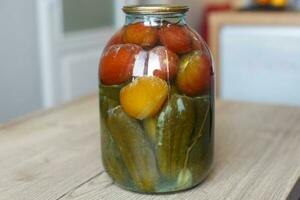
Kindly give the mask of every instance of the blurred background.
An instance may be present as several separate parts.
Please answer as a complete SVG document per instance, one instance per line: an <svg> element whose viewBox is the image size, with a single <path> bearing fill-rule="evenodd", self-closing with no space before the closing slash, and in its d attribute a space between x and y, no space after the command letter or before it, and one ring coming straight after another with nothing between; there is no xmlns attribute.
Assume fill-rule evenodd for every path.
<svg viewBox="0 0 300 200"><path fill-rule="evenodd" d="M110 37L124 22L124 15L121 10L123 6L129 4L172 3L188 5L191 9L187 16L188 23L206 39L213 51L217 66L218 87L217 94L220 99L269 103L300 106L300 90L297 86L300 82L300 16L298 12L300 5L298 0L291 1L283 0L200 0L181 1L171 0L160 1L150 0L28 0L1 0L0 6L0 124L4 123L32 112L52 107L97 92L98 84L98 62L103 48Z"/></svg>

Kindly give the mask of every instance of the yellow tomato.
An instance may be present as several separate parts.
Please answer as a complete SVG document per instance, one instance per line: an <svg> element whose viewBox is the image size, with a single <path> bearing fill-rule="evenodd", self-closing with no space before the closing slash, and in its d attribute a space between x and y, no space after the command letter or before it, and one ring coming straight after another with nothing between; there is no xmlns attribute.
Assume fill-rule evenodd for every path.
<svg viewBox="0 0 300 200"><path fill-rule="evenodd" d="M141 120L155 115L161 108L166 99L168 95L168 87L167 82L157 77L150 76L148 77L140 77L136 79L131 83L121 89L120 94L120 101L123 109L128 115Z"/></svg>

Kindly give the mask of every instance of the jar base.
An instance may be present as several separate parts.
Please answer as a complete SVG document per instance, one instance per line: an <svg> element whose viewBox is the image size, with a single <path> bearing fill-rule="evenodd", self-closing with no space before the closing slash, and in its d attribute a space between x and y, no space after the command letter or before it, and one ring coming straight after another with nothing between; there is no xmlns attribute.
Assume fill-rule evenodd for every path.
<svg viewBox="0 0 300 200"><path fill-rule="evenodd" d="M124 190L135 193L139 194L154 195L166 195L184 192L195 188L202 184L208 177L211 171L212 171L212 167L210 167L207 171L207 172L203 174L201 178L198 179L200 180L196 182L189 186L179 189L175 187L174 186L174 182L173 184L163 183L159 184L159 185L156 191L150 192L142 191L132 187L120 184L114 181L114 184L118 187Z"/></svg>

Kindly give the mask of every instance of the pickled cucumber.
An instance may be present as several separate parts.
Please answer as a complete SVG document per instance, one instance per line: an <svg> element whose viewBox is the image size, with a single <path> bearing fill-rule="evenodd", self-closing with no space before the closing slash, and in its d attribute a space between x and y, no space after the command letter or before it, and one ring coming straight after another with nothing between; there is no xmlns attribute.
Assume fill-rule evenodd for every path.
<svg viewBox="0 0 300 200"><path fill-rule="evenodd" d="M188 150L186 158L185 168L191 170L193 176L193 180L200 180L205 176L212 161L212 155L213 146L211 134L212 118L210 98L207 96L202 97L197 97L193 99L194 105L195 105L196 115L195 128L193 134L192 142Z"/></svg>
<svg viewBox="0 0 300 200"><path fill-rule="evenodd" d="M102 116L105 120L107 118L108 112L111 109L119 105L119 94L122 87L121 85L111 86L100 85L99 88L100 91L99 96L100 104L100 108L101 118Z"/></svg>
<svg viewBox="0 0 300 200"><path fill-rule="evenodd" d="M107 127L107 122L106 122L109 110L112 109L118 105L118 93L122 87L118 86L106 86L100 85L100 108L101 116L100 114L101 136L101 140L102 158L104 166L107 171L115 182L121 185L132 185L130 176L127 170L122 158L118 147L112 137Z"/></svg>
<svg viewBox="0 0 300 200"><path fill-rule="evenodd" d="M156 184L159 178L156 166L156 162L155 157L150 144L147 140L141 127L138 121L128 116L123 110L120 105L108 112L107 125L113 138L118 146L120 150L121 155L131 177L136 186L143 192L154 192Z"/></svg>
<svg viewBox="0 0 300 200"><path fill-rule="evenodd" d="M148 118L144 120L143 121L143 126L145 133L147 136L149 140L150 142L151 140L151 144L155 144L156 140L156 129L157 121L156 117L152 117Z"/></svg>
<svg viewBox="0 0 300 200"><path fill-rule="evenodd" d="M190 143L193 127L195 120L195 113L193 103L191 98L183 96L177 94L173 94L170 99L160 113L157 120L157 135L156 150L157 160L160 171L163 176L167 178L172 179L177 177L180 171L184 166L186 152Z"/></svg>
<svg viewBox="0 0 300 200"><path fill-rule="evenodd" d="M101 119L101 142L102 158L104 166L108 173L114 181L118 184L123 185L127 185L131 187L133 185L129 174L124 163L118 147L111 136L108 129L107 128L105 123Z"/></svg>

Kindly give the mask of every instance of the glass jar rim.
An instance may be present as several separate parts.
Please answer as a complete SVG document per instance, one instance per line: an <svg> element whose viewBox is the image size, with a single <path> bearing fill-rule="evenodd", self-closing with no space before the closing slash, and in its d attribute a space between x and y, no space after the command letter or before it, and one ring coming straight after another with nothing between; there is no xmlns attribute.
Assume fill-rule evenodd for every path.
<svg viewBox="0 0 300 200"><path fill-rule="evenodd" d="M142 14L146 15L159 14L176 14L180 13L182 14L186 13L189 9L189 7L184 5L163 4L147 4L145 5L133 5L125 6L123 7L123 11L127 14Z"/></svg>

